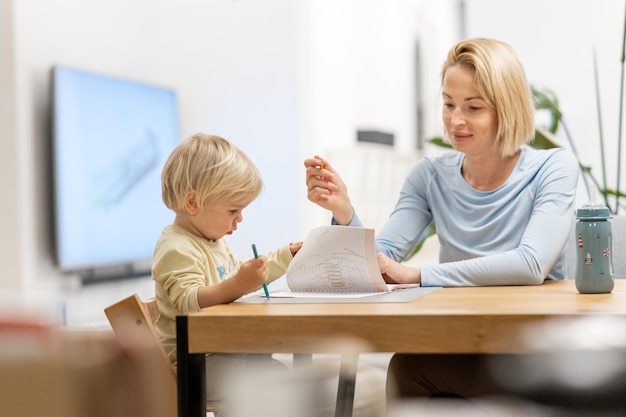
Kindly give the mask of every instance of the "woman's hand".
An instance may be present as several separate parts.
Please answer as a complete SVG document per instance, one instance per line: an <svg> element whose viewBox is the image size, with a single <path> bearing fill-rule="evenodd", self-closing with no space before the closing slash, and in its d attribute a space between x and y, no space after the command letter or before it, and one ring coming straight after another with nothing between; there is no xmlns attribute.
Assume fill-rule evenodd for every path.
<svg viewBox="0 0 626 417"><path fill-rule="evenodd" d="M343 225L349 224L354 214L353 209L347 191L347 187L339 175L326 160L317 155L313 158L306 159L304 163L306 170L307 198L312 202L330 211L338 224Z"/></svg>
<svg viewBox="0 0 626 417"><path fill-rule="evenodd" d="M377 261L379 266L380 272L386 283L393 284L421 284L421 273L419 268L413 268L397 262L393 260L381 253L377 253Z"/></svg>

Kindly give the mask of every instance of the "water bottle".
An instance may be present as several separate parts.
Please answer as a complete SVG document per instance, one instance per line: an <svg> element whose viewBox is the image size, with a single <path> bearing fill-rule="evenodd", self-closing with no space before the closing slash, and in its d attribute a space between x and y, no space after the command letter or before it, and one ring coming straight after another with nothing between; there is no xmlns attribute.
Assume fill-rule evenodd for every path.
<svg viewBox="0 0 626 417"><path fill-rule="evenodd" d="M614 275L612 259L612 232L609 220L611 217L609 209L602 204L595 201L595 186L590 193L590 201L577 210L576 237L576 269L575 282L578 292L582 294L593 294L610 293L614 286Z"/></svg>

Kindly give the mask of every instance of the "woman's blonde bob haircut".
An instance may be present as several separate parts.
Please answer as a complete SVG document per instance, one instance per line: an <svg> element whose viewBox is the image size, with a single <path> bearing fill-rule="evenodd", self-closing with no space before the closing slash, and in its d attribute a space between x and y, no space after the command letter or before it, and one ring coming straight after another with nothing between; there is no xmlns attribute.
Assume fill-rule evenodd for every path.
<svg viewBox="0 0 626 417"><path fill-rule="evenodd" d="M206 201L226 201L246 205L253 201L260 193L263 186L261 176L257 168L249 157L237 147L222 137L198 133L178 144L165 163L161 177L163 201L167 207L177 213L184 212L185 198L192 191L201 209Z"/></svg>
<svg viewBox="0 0 626 417"><path fill-rule="evenodd" d="M532 142L535 133L534 120L534 109L532 93L522 65L514 49L506 43L498 40L485 38L476 38L459 42L451 48L441 70L441 78L442 84L448 68L459 65L469 68L474 71L474 85L483 99L496 110L498 127L496 141L501 150L503 157L508 157L513 155L525 144ZM446 140L450 141L446 134Z"/></svg>

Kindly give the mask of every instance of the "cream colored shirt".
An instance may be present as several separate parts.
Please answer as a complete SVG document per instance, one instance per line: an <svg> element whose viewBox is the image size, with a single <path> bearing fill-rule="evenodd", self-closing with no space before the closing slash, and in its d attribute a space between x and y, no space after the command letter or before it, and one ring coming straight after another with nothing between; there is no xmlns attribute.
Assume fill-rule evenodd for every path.
<svg viewBox="0 0 626 417"><path fill-rule="evenodd" d="M176 364L176 316L190 314L200 310L197 295L198 288L202 286L215 285L235 274L243 261L238 261L223 238L213 242L192 234L177 225L169 225L163 231L154 251L152 269L152 277L155 282L155 294L160 314L154 326L173 364ZM284 275L293 257L288 244L277 250L266 254L270 265L268 283Z"/></svg>

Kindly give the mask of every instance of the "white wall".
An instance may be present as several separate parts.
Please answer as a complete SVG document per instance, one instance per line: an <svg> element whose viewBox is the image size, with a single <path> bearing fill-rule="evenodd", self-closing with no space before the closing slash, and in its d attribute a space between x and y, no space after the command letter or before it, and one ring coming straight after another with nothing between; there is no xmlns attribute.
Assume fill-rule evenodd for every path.
<svg viewBox="0 0 626 417"><path fill-rule="evenodd" d="M417 67L415 60L415 47L418 42L422 44L423 90L419 92L430 106L439 92L439 70L446 51L459 35L456 25L441 25L445 21L453 23L458 20L456 0L428 1L424 0L317 0L311 2L310 78L314 143L316 147L351 147L354 143L357 129L375 129L393 133L396 137L396 149L402 152L413 152L416 147L416 132L415 117L416 95L415 74ZM430 136L439 131L439 114L428 108L426 133Z"/></svg>

